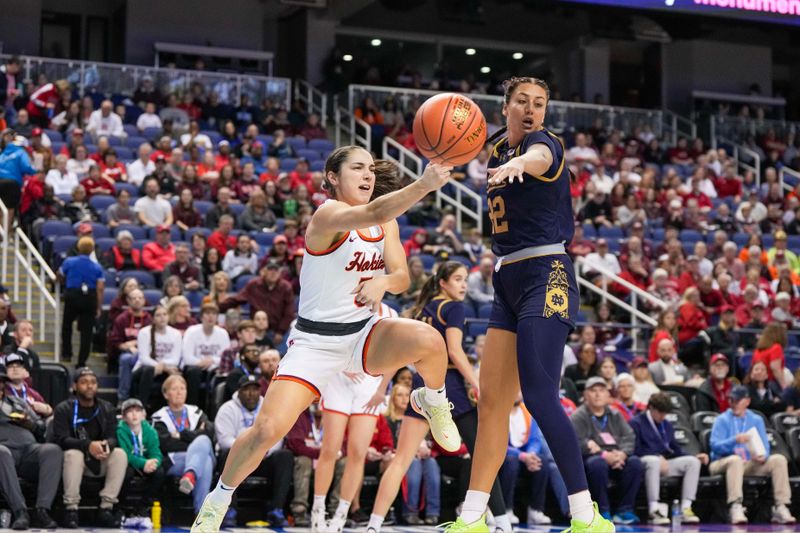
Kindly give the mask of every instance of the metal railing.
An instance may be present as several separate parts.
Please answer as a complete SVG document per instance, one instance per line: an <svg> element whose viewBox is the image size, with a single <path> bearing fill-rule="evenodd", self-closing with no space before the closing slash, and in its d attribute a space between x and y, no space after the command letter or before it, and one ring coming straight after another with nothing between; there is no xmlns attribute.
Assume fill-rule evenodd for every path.
<svg viewBox="0 0 800 533"><path fill-rule="evenodd" d="M294 99L302 105L307 114L315 113L319 115L322 127L326 127L328 118L327 105L328 96L314 87L306 80L298 79L294 81Z"/></svg>
<svg viewBox="0 0 800 533"><path fill-rule="evenodd" d="M615 274L602 266L594 263L588 263L584 257L578 257L575 262L576 270L576 279L579 285L600 296L603 302L608 302L630 313L631 317L631 324L635 329L640 321L654 327L658 323L649 313L639 308L640 302L647 302L652 306L662 310L670 307L667 303ZM630 291L630 302L627 302L609 292L609 283L617 283ZM600 286L585 278L584 274L587 267L600 274ZM633 351L638 350L638 336L633 335Z"/></svg>
<svg viewBox="0 0 800 533"><path fill-rule="evenodd" d="M335 136L335 144L337 147L346 144L355 144L363 147L371 151L372 147L372 131L370 125L358 118L352 113L346 109L338 105L334 104Z"/></svg>
<svg viewBox="0 0 800 533"><path fill-rule="evenodd" d="M206 92L217 92L221 103L238 105L242 95L247 95L252 105L256 105L266 98L283 103L289 110L292 96L291 79L245 74L177 69L158 67L49 58L34 56L20 56L23 78L35 80L43 73L49 81L66 79L77 89L80 96L89 93L120 94L131 97L145 76L150 76L158 89L165 93L177 92L182 93L189 91L193 84L198 83L206 87Z"/></svg>
<svg viewBox="0 0 800 533"><path fill-rule="evenodd" d="M774 131L778 139L785 139L789 135L795 135L800 129L800 123L783 120L729 116L710 115L708 119L710 135L712 141L716 138L726 138L741 143L752 137L756 137Z"/></svg>
<svg viewBox="0 0 800 533"><path fill-rule="evenodd" d="M481 196L458 181L451 179L447 186L455 192L451 195L441 189L436 192L436 203L439 208L446 204L452 207L455 211L458 232L462 232L464 228L463 221L465 216L472 219L474 227L481 231L483 227L482 207L483 201ZM383 138L382 145L382 158L394 162L401 170L403 174L415 180L420 177L424 169L423 160L417 155L388 136ZM474 209L463 202L467 198L471 200L475 207Z"/></svg>
<svg viewBox="0 0 800 533"><path fill-rule="evenodd" d="M615 128L631 133L637 128L650 129L659 139L664 133L664 111L616 106L610 106L552 100L549 103L545 124L551 130L561 133L568 130L583 129L598 126L598 119L603 123L599 126L605 129ZM387 100L394 101L402 112L413 110L426 99L442 91L366 85L350 85L348 89L348 106L352 112L368 97L372 98L379 108L383 109ZM476 102L483 112L489 124L499 127L502 121L503 96L471 93L467 95Z"/></svg>
<svg viewBox="0 0 800 533"><path fill-rule="evenodd" d="M691 120L672 111L665 109L662 114L664 122L663 128L664 130L664 135L669 137L672 145L675 146L679 138L685 138L691 142L697 137L697 125Z"/></svg>
<svg viewBox="0 0 800 533"><path fill-rule="evenodd" d="M47 325L47 311L52 310L53 314L54 344L54 355L56 363L60 361L61 341L61 300L60 287L56 275L20 227L14 231L14 257L13 296L15 302L19 300L23 283L25 288L26 317L32 321L34 316L34 300L38 300L38 314L39 318L37 326L39 341L47 341L51 332ZM20 267L27 271L23 281L20 275ZM48 288L48 282L54 287L54 294ZM4 248L8 245L4 239Z"/></svg>
<svg viewBox="0 0 800 533"><path fill-rule="evenodd" d="M712 139L713 147L715 150L718 146L729 147L731 151L731 157L735 160L737 167L737 171L749 171L753 173L756 186L760 186L761 174L761 158L758 152L725 137L717 136Z"/></svg>
<svg viewBox="0 0 800 533"><path fill-rule="evenodd" d="M785 193L792 192L800 181L800 172L787 167L783 167L778 171L779 181L781 185L781 190Z"/></svg>

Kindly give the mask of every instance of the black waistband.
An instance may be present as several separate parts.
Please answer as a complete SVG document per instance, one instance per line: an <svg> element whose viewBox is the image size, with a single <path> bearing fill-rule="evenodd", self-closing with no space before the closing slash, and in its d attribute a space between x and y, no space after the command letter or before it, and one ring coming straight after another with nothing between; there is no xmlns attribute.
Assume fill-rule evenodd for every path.
<svg viewBox="0 0 800 533"><path fill-rule="evenodd" d="M347 323L336 323L312 321L298 316L295 326L298 330L302 332L327 336L344 336L353 334L361 331L371 318L367 318L359 322Z"/></svg>

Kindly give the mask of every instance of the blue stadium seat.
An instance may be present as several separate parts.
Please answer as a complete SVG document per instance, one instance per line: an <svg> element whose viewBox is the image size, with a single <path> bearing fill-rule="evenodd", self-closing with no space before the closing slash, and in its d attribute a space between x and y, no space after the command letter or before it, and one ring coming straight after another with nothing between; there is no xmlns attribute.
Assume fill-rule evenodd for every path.
<svg viewBox="0 0 800 533"><path fill-rule="evenodd" d="M56 197L60 200L66 204L67 203L71 202L72 196L71 198L71 194L57 194Z"/></svg>
<svg viewBox="0 0 800 533"><path fill-rule="evenodd" d="M137 128L134 124L123 124L123 129L125 132L127 136L126 140L134 137L139 135L139 132Z"/></svg>
<svg viewBox="0 0 800 533"><path fill-rule="evenodd" d="M143 291L147 306L154 306L158 304L163 296L162 292L156 289L144 289ZM143 284L140 280L140 285L144 285Z"/></svg>
<svg viewBox="0 0 800 533"><path fill-rule="evenodd" d="M129 231L132 235L135 240L147 239L147 234L145 228L136 225L128 224L121 224L112 230L114 238L120 231L125 230Z"/></svg>
<svg viewBox="0 0 800 533"><path fill-rule="evenodd" d="M653 240L659 242L663 242L665 234L665 230L662 228L653 228L651 233L652 237Z"/></svg>
<svg viewBox="0 0 800 533"><path fill-rule="evenodd" d="M257 135L257 140L261 141L264 145L265 148L269 147L273 142L274 140L274 136L272 135Z"/></svg>
<svg viewBox="0 0 800 533"><path fill-rule="evenodd" d="M89 201L89 205L91 206L101 214L111 205L117 201L113 196L109 195L97 195L92 197Z"/></svg>
<svg viewBox="0 0 800 533"><path fill-rule="evenodd" d="M195 233L201 233L207 238L212 232L211 228L201 227L196 227L192 228L188 228L185 233L185 239L191 243L192 238Z"/></svg>
<svg viewBox="0 0 800 533"><path fill-rule="evenodd" d="M689 242L693 243L698 241L703 240L703 235L699 232L695 230L688 229L684 229L680 231L679 237L682 242Z"/></svg>
<svg viewBox="0 0 800 533"><path fill-rule="evenodd" d="M595 228L593 224L589 223L585 223L587 224L583 224L584 237L588 239L594 239L597 237L597 233Z"/></svg>
<svg viewBox="0 0 800 533"><path fill-rule="evenodd" d="M122 145L122 139L118 137L109 135L107 137L109 141L110 146L114 147L118 147Z"/></svg>
<svg viewBox="0 0 800 533"><path fill-rule="evenodd" d="M146 143L149 144L149 140L144 137L140 136L137 130L136 134L128 137L126 142L126 146L132 149L138 156L138 150L139 146Z"/></svg>
<svg viewBox="0 0 800 533"><path fill-rule="evenodd" d="M207 294L207 292L202 290L197 290L195 291L185 291L184 296L188 299L193 312L198 312L202 304L202 300Z"/></svg>
<svg viewBox="0 0 800 533"><path fill-rule="evenodd" d="M113 301L118 295L118 288L106 287L103 293L103 308L108 309Z"/></svg>
<svg viewBox="0 0 800 533"><path fill-rule="evenodd" d="M203 200L197 200L193 203L198 212L203 216L215 205L212 202Z"/></svg>
<svg viewBox="0 0 800 533"><path fill-rule="evenodd" d="M125 271L125 278L135 278L141 287L145 289L150 289L155 288L155 281L154 277L150 272L137 270Z"/></svg>
<svg viewBox="0 0 800 533"><path fill-rule="evenodd" d="M139 197L139 189L134 185L130 183L119 182L115 184L116 193L118 193L122 190L126 190L131 196L131 206L135 200Z"/></svg>
<svg viewBox="0 0 800 533"><path fill-rule="evenodd" d="M307 148L307 142L305 137L299 136L293 136L286 139L287 143L296 151Z"/></svg>
<svg viewBox="0 0 800 533"><path fill-rule="evenodd" d="M54 155L58 155L64 147L66 143L62 141L53 141L51 144L51 149Z"/></svg>
<svg viewBox="0 0 800 533"><path fill-rule="evenodd" d="M127 163L132 161L137 157L133 149L125 146L116 146L115 150L117 154L118 160Z"/></svg>
<svg viewBox="0 0 800 533"><path fill-rule="evenodd" d="M399 236L402 241L408 240L411 236L413 232L420 228L416 226L408 225L404 225L399 227Z"/></svg>
<svg viewBox="0 0 800 533"><path fill-rule="evenodd" d="M304 148L297 150L298 158L306 158L309 162L314 161L319 159L319 155L318 151Z"/></svg>
<svg viewBox="0 0 800 533"><path fill-rule="evenodd" d="M491 315L491 313L493 305L491 304L484 304L479 307L478 312L478 318L484 319L488 319Z"/></svg>
<svg viewBox="0 0 800 533"><path fill-rule="evenodd" d="M115 238L106 237L104 238L97 238L95 242L97 250L97 255L101 255L110 249L115 243Z"/></svg>
<svg viewBox="0 0 800 533"><path fill-rule="evenodd" d="M762 234L761 238L762 242L762 247L764 250L768 250L774 246L774 236L771 234Z"/></svg>
<svg viewBox="0 0 800 533"><path fill-rule="evenodd" d="M69 250L77 243L78 237L71 235L61 235L56 237L52 244L52 253L54 257L65 257Z"/></svg>
<svg viewBox="0 0 800 533"><path fill-rule="evenodd" d="M161 133L161 128L153 127L143 129L142 135L146 138L151 140L156 139Z"/></svg>
<svg viewBox="0 0 800 533"><path fill-rule="evenodd" d="M750 235L746 233L735 233L732 239L740 248L746 245L749 240Z"/></svg>
<svg viewBox="0 0 800 533"><path fill-rule="evenodd" d="M800 252L800 236L796 235L788 235L787 240L787 245L789 249L795 252Z"/></svg>
<svg viewBox="0 0 800 533"><path fill-rule="evenodd" d="M616 226L611 227L600 226L598 233L598 237L602 237L608 239L620 239L624 238L624 233L621 228Z"/></svg>
<svg viewBox="0 0 800 533"><path fill-rule="evenodd" d="M40 236L42 240L48 240L52 241L56 236L67 235L71 236L74 235L74 231L70 223L58 220L50 220L44 222L40 228Z"/></svg>
<svg viewBox="0 0 800 533"><path fill-rule="evenodd" d="M464 310L465 312L465 318L477 318L477 315L475 307L469 300L465 300Z"/></svg>
<svg viewBox="0 0 800 533"><path fill-rule="evenodd" d="M420 254L419 257L423 264L425 271L430 271L434 264L436 260L434 256L429 254Z"/></svg>
<svg viewBox="0 0 800 533"><path fill-rule="evenodd" d="M471 260L467 257L460 255L451 255L450 260L462 263L468 270L472 268L473 264Z"/></svg>
<svg viewBox="0 0 800 533"><path fill-rule="evenodd" d="M237 217L243 212L245 208L245 204L230 204L231 211L233 212L236 217Z"/></svg>
<svg viewBox="0 0 800 533"><path fill-rule="evenodd" d="M272 246L273 240L276 234L275 232L258 232L254 231L250 233L252 238L257 242L260 247L264 248L268 248Z"/></svg>
<svg viewBox="0 0 800 533"><path fill-rule="evenodd" d="M133 247L141 251L145 245L151 242L153 242L149 239L144 238L146 239L135 239L133 243Z"/></svg>
<svg viewBox="0 0 800 533"><path fill-rule="evenodd" d="M222 135L218 132L214 130L203 130L200 132L208 136L211 141L214 145L216 148L216 146L222 138Z"/></svg>
<svg viewBox="0 0 800 533"><path fill-rule="evenodd" d="M108 288L114 288L118 287L118 272L108 270L104 270L104 276L107 289Z"/></svg>
<svg viewBox="0 0 800 533"><path fill-rule="evenodd" d="M313 172L320 172L324 170L325 166L325 160L314 160L312 161L311 161L309 166L309 170Z"/></svg>
<svg viewBox="0 0 800 533"><path fill-rule="evenodd" d="M238 292L239 291L252 279L256 276L248 275L242 275L236 279L234 290Z"/></svg>
<svg viewBox="0 0 800 533"><path fill-rule="evenodd" d="M280 170L288 172L295 170L297 162L297 158L285 158L280 160Z"/></svg>
<svg viewBox="0 0 800 533"><path fill-rule="evenodd" d="M620 252L621 248L621 240L612 238L613 239L608 239L608 243L609 251L616 254Z"/></svg>
<svg viewBox="0 0 800 533"><path fill-rule="evenodd" d="M100 238L111 237L110 233L109 228L105 225L101 223L95 222L88 223L92 226L92 237L96 239ZM73 226L73 230L76 234L78 228L81 224L85 224L87 222L76 222Z"/></svg>
<svg viewBox="0 0 800 533"><path fill-rule="evenodd" d="M170 228L170 237L172 241L177 241L182 239L182 234L180 228L173 224ZM156 227L147 227L147 237L151 240L155 240L156 236Z"/></svg>
<svg viewBox="0 0 800 533"><path fill-rule="evenodd" d="M404 214L399 216L396 219L397 224L400 226L404 226L408 224L408 217Z"/></svg>
<svg viewBox="0 0 800 533"><path fill-rule="evenodd" d="M308 142L307 148L323 152L328 152L333 151L335 147L334 142L326 139L313 139Z"/></svg>
<svg viewBox="0 0 800 533"><path fill-rule="evenodd" d="M50 129L45 129L44 132L50 140L52 144L52 142L63 142L64 140L62 135L59 131Z"/></svg>
<svg viewBox="0 0 800 533"><path fill-rule="evenodd" d="M282 217L276 220L276 232L278 233L282 233L284 232L286 219Z"/></svg>

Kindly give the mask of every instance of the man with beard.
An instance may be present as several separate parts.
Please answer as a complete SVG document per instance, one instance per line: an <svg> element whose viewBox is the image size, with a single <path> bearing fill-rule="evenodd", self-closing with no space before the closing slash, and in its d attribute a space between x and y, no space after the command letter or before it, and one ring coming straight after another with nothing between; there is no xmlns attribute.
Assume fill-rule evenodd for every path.
<svg viewBox="0 0 800 533"><path fill-rule="evenodd" d="M721 353L716 353L710 358L709 369L709 376L700 386L695 397L696 406L698 411L724 412L730 407L729 403L728 394L731 388L739 382L735 378L729 377L730 369L727 357Z"/></svg>
<svg viewBox="0 0 800 533"><path fill-rule="evenodd" d="M260 384L261 386L261 396L265 395L274 374L280 362L280 353L275 349L268 349L261 352L259 356L259 368L261 372Z"/></svg>
<svg viewBox="0 0 800 533"><path fill-rule="evenodd" d="M254 344L245 344L239 352L239 358L233 369L228 375L226 379L225 393L224 400L227 401L231 399L238 388L239 381L244 377L251 376L259 377L260 369L259 359L260 350L258 346Z"/></svg>
<svg viewBox="0 0 800 533"><path fill-rule="evenodd" d="M65 509L62 526L69 528L78 528L78 508L81 500L80 487L84 475L105 477L105 484L99 494L101 502L96 522L100 527L119 528L121 519L112 513L126 474L127 457L124 451L117 446L116 432L117 424L115 409L109 402L97 397L97 378L93 370L83 366L76 371L74 382L75 398L65 400L56 407L53 422L53 439L64 451L63 481Z"/></svg>

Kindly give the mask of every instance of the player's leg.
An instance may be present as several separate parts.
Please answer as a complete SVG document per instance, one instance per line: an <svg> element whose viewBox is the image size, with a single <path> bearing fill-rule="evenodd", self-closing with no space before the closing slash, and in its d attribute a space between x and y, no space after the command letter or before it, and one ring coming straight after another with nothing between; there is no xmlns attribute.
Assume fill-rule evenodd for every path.
<svg viewBox="0 0 800 533"><path fill-rule="evenodd" d="M428 421L433 437L443 449L454 453L461 445L461 439L452 418L445 388L445 378L448 358L443 338L436 330L423 322L405 319L387 319L376 322L365 338L363 345L356 353L361 355L361 365L365 373L375 375L385 373L394 373L398 368L413 363L426 385L411 392L410 405Z"/></svg>
<svg viewBox="0 0 800 533"><path fill-rule="evenodd" d="M287 434L295 423L298 417L315 399L316 395L308 386L294 381L280 380L271 384L264 399L263 406L258 414L253 426L237 437L231 449L218 485L207 497L192 528L192 532L218 532L235 488L259 466L268 450Z"/></svg>
<svg viewBox="0 0 800 533"><path fill-rule="evenodd" d="M518 325L517 339L518 367L524 402L535 418L546 440L551 446L551 450L568 490L572 518L583 524L592 524L598 531L613 530L613 524L606 525L599 516L594 523L595 514L586 478L582 456L575 430L560 404L559 393L564 346L568 337L570 326L556 317L548 318L534 316L520 319Z"/></svg>
<svg viewBox="0 0 800 533"><path fill-rule="evenodd" d="M363 478L367 450L373 437L377 420L375 416L365 415L351 415L347 424L347 460L340 484L340 498L338 506L329 524L329 531L334 532L341 532L347 519L349 509Z"/></svg>
<svg viewBox="0 0 800 533"><path fill-rule="evenodd" d="M367 529L369 533L371 528L375 533L379 533L384 519L397 495L404 477L429 429L427 422L423 419L407 416L403 420L400 430L394 458L382 476Z"/></svg>
<svg viewBox="0 0 800 533"><path fill-rule="evenodd" d="M516 334L505 329L489 328L487 332L485 350L492 357L485 357L481 363L478 406L478 427L472 463L469 488L460 517L465 524L471 524L479 520L485 511L499 470L505 458L508 442L508 422L510 413L518 393L518 387L509 385L518 383L517 366L517 347Z"/></svg>
<svg viewBox="0 0 800 533"><path fill-rule="evenodd" d="M347 414L324 409L325 399L323 398L322 428L324 428L319 456L314 473L314 496L312 508L312 531L322 526L325 518L326 498L333 480L335 466L342 448L349 418Z"/></svg>

